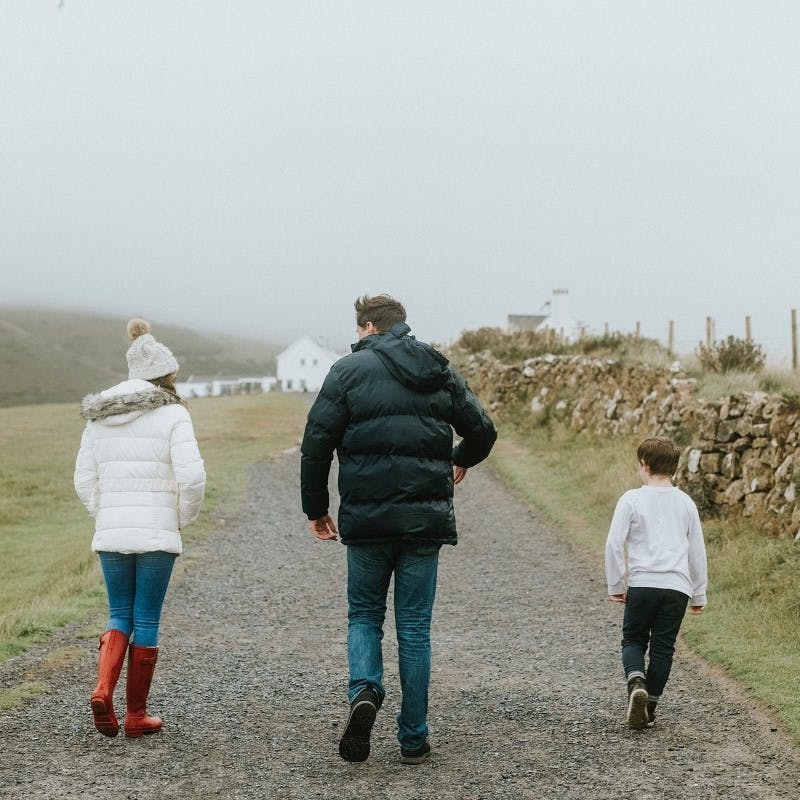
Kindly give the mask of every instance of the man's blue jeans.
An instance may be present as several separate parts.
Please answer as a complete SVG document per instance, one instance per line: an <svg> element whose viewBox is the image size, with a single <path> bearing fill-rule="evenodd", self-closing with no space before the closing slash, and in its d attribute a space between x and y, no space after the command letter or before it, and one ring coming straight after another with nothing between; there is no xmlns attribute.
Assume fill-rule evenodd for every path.
<svg viewBox="0 0 800 800"><path fill-rule="evenodd" d="M425 742L428 733L427 713L431 663L430 630L437 576L439 544L390 542L385 544L350 545L347 549L348 565L348 656L350 676L348 695L351 702L364 688L371 687L376 691L382 703L384 697L382 643L387 594L391 576L394 572L394 604L399 656L399 669L402 693L401 711L397 718L399 742L404 749L417 749Z"/></svg>
<svg viewBox="0 0 800 800"><path fill-rule="evenodd" d="M113 552L99 552L99 556L107 590L109 605L109 620L107 629L116 629L133 638L132 642L141 647L155 647L158 643L158 635L162 606L172 571L176 554L160 551L155 551L137 554L125 554Z"/></svg>

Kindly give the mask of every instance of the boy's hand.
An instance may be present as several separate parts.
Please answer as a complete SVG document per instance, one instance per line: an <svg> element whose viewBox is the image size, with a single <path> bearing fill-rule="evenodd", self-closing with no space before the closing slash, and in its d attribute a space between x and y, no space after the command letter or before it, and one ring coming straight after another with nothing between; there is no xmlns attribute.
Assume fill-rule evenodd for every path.
<svg viewBox="0 0 800 800"><path fill-rule="evenodd" d="M609 595L609 599L613 602L620 603L626 603L626 594L622 594L617 594Z"/></svg>
<svg viewBox="0 0 800 800"><path fill-rule="evenodd" d="M690 613L693 615L700 615L705 607L706 606L690 606Z"/></svg>

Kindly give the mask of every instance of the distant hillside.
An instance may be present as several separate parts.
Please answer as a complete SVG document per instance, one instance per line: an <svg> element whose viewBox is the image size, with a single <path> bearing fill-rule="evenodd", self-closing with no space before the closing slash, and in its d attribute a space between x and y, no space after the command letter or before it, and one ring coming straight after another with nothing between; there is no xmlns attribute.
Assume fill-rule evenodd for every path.
<svg viewBox="0 0 800 800"><path fill-rule="evenodd" d="M95 316L90 314L37 309L0 306L0 407L38 403L78 401L88 392L101 390L127 377L125 354L129 344L125 329L127 318ZM275 374L275 356L284 346L229 335L203 334L151 320L154 335L171 349L180 364L180 380L190 376L243 375L262 376Z"/></svg>

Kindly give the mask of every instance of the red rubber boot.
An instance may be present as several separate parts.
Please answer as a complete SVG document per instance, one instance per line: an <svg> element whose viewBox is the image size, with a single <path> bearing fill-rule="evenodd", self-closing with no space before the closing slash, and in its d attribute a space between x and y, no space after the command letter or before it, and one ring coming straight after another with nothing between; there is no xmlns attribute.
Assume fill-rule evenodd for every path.
<svg viewBox="0 0 800 800"><path fill-rule="evenodd" d="M125 721L125 736L129 738L136 738L149 734L158 733L162 728L162 721L159 717L146 715L146 704L158 655L158 647L138 647L131 644L129 651L126 694L127 706Z"/></svg>
<svg viewBox="0 0 800 800"><path fill-rule="evenodd" d="M109 629L100 638L98 661L98 683L91 696L91 706L93 714L95 728L104 735L110 737L116 736L119 731L119 724L113 708L113 693L118 680L128 644L129 637L117 629Z"/></svg>

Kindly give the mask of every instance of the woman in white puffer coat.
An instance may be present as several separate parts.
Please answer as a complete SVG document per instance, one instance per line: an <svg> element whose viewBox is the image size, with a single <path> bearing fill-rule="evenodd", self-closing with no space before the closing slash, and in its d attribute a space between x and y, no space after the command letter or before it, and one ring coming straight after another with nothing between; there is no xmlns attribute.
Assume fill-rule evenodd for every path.
<svg viewBox="0 0 800 800"><path fill-rule="evenodd" d="M125 736L134 737L161 731L162 720L145 712L158 652L158 633L162 606L176 556L182 552L180 529L197 518L205 490L205 472L188 410L174 388L179 364L167 347L153 339L148 322L133 318L128 324L128 334L133 341L127 353L129 379L98 394L90 394L83 400L81 414L87 420L75 466L74 482L77 493L96 523L92 548L99 556L109 599L109 623L99 645L98 682L90 700L96 729L107 736L116 736L120 728L112 705L113 693L127 652Z"/></svg>

